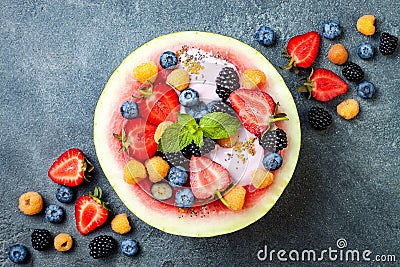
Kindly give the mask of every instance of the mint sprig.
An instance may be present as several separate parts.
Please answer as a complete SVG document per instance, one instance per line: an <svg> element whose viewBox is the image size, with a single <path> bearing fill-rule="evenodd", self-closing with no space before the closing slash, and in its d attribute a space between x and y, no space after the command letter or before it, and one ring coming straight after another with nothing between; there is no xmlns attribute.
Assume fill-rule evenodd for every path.
<svg viewBox="0 0 400 267"><path fill-rule="evenodd" d="M199 125L204 134L204 136L213 139L218 139L227 138L238 131L240 124L239 120L235 117L223 112L212 112L214 113L209 113L203 116L200 120Z"/></svg>

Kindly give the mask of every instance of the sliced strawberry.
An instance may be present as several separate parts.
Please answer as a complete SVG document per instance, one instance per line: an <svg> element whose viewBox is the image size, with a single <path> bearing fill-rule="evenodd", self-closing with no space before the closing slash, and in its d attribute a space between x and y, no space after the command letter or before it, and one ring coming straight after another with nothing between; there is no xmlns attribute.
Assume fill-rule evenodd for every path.
<svg viewBox="0 0 400 267"><path fill-rule="evenodd" d="M331 100L338 96L347 92L348 90L348 85L343 79L333 72L327 69L320 68L313 71L305 84L305 86L299 87L299 91L308 92L317 100L322 102L326 102Z"/></svg>
<svg viewBox="0 0 400 267"><path fill-rule="evenodd" d="M142 95L142 98L138 100L139 115L143 118L156 126L167 119L171 121L176 120L179 109L179 100L177 94L173 88L166 84L158 84L156 85L150 84L149 87L140 89L139 91Z"/></svg>
<svg viewBox="0 0 400 267"><path fill-rule="evenodd" d="M85 157L82 151L76 148L72 148L63 153L52 165L48 171L48 175L55 183L71 187L77 186L81 184L85 179L85 171L89 172L93 170L93 166Z"/></svg>
<svg viewBox="0 0 400 267"><path fill-rule="evenodd" d="M271 96L268 93L258 90L239 89L231 93L229 99L233 107L237 114L239 119L245 128L250 132L256 135L259 135L266 130L269 126L271 122L271 117L274 113L275 107L275 103Z"/></svg>
<svg viewBox="0 0 400 267"><path fill-rule="evenodd" d="M221 165L203 156L198 157L192 156L190 162L190 181L191 189L194 195L198 199L206 199L212 197L219 192L227 188L230 182L230 175L227 169Z"/></svg>
<svg viewBox="0 0 400 267"><path fill-rule="evenodd" d="M100 188L96 187L93 194L89 193L89 196L85 195L78 198L75 205L75 213L76 225L77 229L81 234L85 235L94 230L105 223L108 217L108 210L106 207L106 203L101 200L102 193Z"/></svg>
<svg viewBox="0 0 400 267"><path fill-rule="evenodd" d="M316 31L313 31L300 35L292 37L289 41L287 47L287 53L282 54L289 59L289 63L283 69L290 69L293 67L307 68L311 67L315 60L318 54L320 42L320 36Z"/></svg>

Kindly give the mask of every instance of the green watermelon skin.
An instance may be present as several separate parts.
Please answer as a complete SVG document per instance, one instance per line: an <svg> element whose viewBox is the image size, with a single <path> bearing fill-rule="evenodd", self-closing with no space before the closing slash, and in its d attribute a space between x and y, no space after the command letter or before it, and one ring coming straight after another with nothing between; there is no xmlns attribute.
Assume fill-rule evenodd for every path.
<svg viewBox="0 0 400 267"><path fill-rule="evenodd" d="M301 135L299 118L293 98L284 81L277 71L261 53L249 46L233 38L211 33L192 31L174 33L158 37L140 47L130 54L111 75L98 101L94 116L94 142L97 156L101 166L110 184L123 202L136 216L148 224L165 232L177 235L196 237L207 237L225 234L239 230L253 223L262 217L271 209L285 189L291 178L296 166L300 149ZM281 168L275 172L275 179L273 184L266 189L253 190L248 186L244 208L239 212L232 211L227 208L219 201L215 201L205 206L201 206L186 210L179 209L174 205L157 201L148 192L149 183L141 183L134 185L127 185L123 179L123 168L127 160L125 155L118 152L121 143L113 137L113 133L119 133L124 124L124 120L120 114L119 108L122 103L132 95L132 88L137 88L141 85L133 79L133 67L145 62L150 61L157 62L160 71L159 60L161 53L168 50L177 51L184 45L191 46L207 51L222 51L229 61L233 63L239 71L249 68L257 68L263 71L267 76L268 88L267 92L280 104L280 111L286 113L289 121L277 122L277 126L286 131L288 138L288 147L282 151L284 162Z"/></svg>

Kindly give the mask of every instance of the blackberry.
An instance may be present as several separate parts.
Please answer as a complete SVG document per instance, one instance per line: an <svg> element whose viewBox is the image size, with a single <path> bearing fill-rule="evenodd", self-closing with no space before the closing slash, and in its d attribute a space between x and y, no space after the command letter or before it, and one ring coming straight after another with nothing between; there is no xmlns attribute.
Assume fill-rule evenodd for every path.
<svg viewBox="0 0 400 267"><path fill-rule="evenodd" d="M397 45L398 39L397 37L390 34L386 32L383 32L380 37L379 50L383 55L390 55L394 53L396 49Z"/></svg>
<svg viewBox="0 0 400 267"><path fill-rule="evenodd" d="M189 159L188 159L183 155L181 151L173 153L163 153L162 158L167 161L170 165L175 166L181 166L188 170L189 166Z"/></svg>
<svg viewBox="0 0 400 267"><path fill-rule="evenodd" d="M215 101L211 101L207 106L208 106L208 111L211 112L223 112L228 114L232 116L236 116L236 114L231 105L229 102L225 102L219 101L213 100Z"/></svg>
<svg viewBox="0 0 400 267"><path fill-rule="evenodd" d="M52 245L52 239L51 234L48 230L44 229L34 229L34 230L31 235L31 240L32 246L35 250L42 251L46 250L48 248Z"/></svg>
<svg viewBox="0 0 400 267"><path fill-rule="evenodd" d="M347 62L342 70L342 75L348 80L352 82L358 82L364 79L364 73L360 66L355 63L351 62L348 62L348 64Z"/></svg>
<svg viewBox="0 0 400 267"><path fill-rule="evenodd" d="M311 107L311 108L308 113L308 119L312 127L316 129L321 130L327 129L327 128L332 122L332 117L327 110L324 109L319 107Z"/></svg>
<svg viewBox="0 0 400 267"><path fill-rule="evenodd" d="M278 128L278 129L265 132L261 137L260 142L260 144L265 150L273 152L277 152L287 147L287 138L286 134L283 130Z"/></svg>
<svg viewBox="0 0 400 267"><path fill-rule="evenodd" d="M231 67L224 67L219 73L218 77L216 79L216 92L219 97L225 102L226 102L232 92L238 89L239 89L240 85L239 80L239 76L235 69Z"/></svg>
<svg viewBox="0 0 400 267"><path fill-rule="evenodd" d="M204 145L199 148L201 156L202 155L203 155L207 154L213 150L215 149L215 143L212 139L206 138L204 138L203 141L204 141Z"/></svg>
<svg viewBox="0 0 400 267"><path fill-rule="evenodd" d="M208 153L214 149L215 149L215 142L212 140L208 138L204 138L204 145L200 147L193 142L181 150L184 157L185 157L188 159L189 159L193 156L199 157Z"/></svg>
<svg viewBox="0 0 400 267"><path fill-rule="evenodd" d="M91 256L95 259L107 257L114 253L115 252L117 248L117 244L115 239L111 236L105 235L101 235L96 237L89 243L90 255Z"/></svg>

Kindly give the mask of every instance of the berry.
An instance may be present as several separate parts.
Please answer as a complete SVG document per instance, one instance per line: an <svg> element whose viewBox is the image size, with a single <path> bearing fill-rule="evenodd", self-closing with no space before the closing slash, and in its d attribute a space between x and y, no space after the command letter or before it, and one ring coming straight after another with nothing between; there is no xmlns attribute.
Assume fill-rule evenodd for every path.
<svg viewBox="0 0 400 267"><path fill-rule="evenodd" d="M333 40L341 35L341 29L339 24L340 23L334 20L330 20L324 24L323 27L322 34L325 38Z"/></svg>
<svg viewBox="0 0 400 267"><path fill-rule="evenodd" d="M372 83L367 81L363 81L357 85L357 94L361 97L365 99L369 99L372 98L375 92L375 87Z"/></svg>
<svg viewBox="0 0 400 267"><path fill-rule="evenodd" d="M170 69L174 69L178 63L178 59L175 53L171 51L165 51L160 57L160 64L162 68L172 70Z"/></svg>
<svg viewBox="0 0 400 267"><path fill-rule="evenodd" d="M104 258L109 256L113 254L116 251L117 247L117 243L115 239L111 236L105 235L100 235L91 240L89 244L90 254L94 259Z"/></svg>
<svg viewBox="0 0 400 267"><path fill-rule="evenodd" d="M158 156L155 156L151 158L147 160L146 159L145 165L148 175L150 181L154 183L158 182L162 180L167 176L170 169L170 167L167 161L165 161L162 157Z"/></svg>
<svg viewBox="0 0 400 267"><path fill-rule="evenodd" d="M189 159L184 156L180 150L179 152L169 153L165 153L162 155L163 159L167 161L170 165L175 166L181 166L185 168L186 169L188 169L189 165Z"/></svg>
<svg viewBox="0 0 400 267"><path fill-rule="evenodd" d="M27 248L27 247L24 246L19 244L17 244L10 247L9 248L8 252L8 256L11 261L16 264L21 264L26 263L29 257L29 252Z"/></svg>
<svg viewBox="0 0 400 267"><path fill-rule="evenodd" d="M264 169L259 168L255 170L254 170L251 175L251 181L253 186L258 189L262 189L267 187L273 183L274 178L274 174L271 172Z"/></svg>
<svg viewBox="0 0 400 267"><path fill-rule="evenodd" d="M281 129L277 128L276 130L270 130L263 133L260 139L260 143L262 147L266 150L274 152L277 152L287 147L287 137L285 132Z"/></svg>
<svg viewBox="0 0 400 267"><path fill-rule="evenodd" d="M130 100L127 100L121 105L120 110L122 116L126 119L131 119L136 118L139 114L138 107L137 103L134 102Z"/></svg>
<svg viewBox="0 0 400 267"><path fill-rule="evenodd" d="M193 142L187 146L183 149L182 150L182 154L188 159L189 159L193 156L200 156L208 154L210 152L215 149L215 142L212 140L208 138L204 138L203 140L204 142L203 146L200 147Z"/></svg>
<svg viewBox="0 0 400 267"><path fill-rule="evenodd" d="M332 117L330 113L326 110L320 107L311 107L311 108L308 113L308 120L312 127L319 130L323 130L328 128L328 126L330 126L332 122Z"/></svg>
<svg viewBox="0 0 400 267"><path fill-rule="evenodd" d="M205 115L208 113L209 113L208 110L207 106L203 101L199 101L198 104L195 105L190 107L185 107L185 112L193 116L197 122Z"/></svg>
<svg viewBox="0 0 400 267"><path fill-rule="evenodd" d="M127 214L123 213L115 216L111 222L111 227L113 231L119 234L124 234L128 233L131 229L131 227L128 219Z"/></svg>
<svg viewBox="0 0 400 267"><path fill-rule="evenodd" d="M162 135L167 127L173 124L173 122L171 121L166 121L162 122L158 125L156 130L154 134L154 141L158 144Z"/></svg>
<svg viewBox="0 0 400 267"><path fill-rule="evenodd" d="M238 133L234 133L234 134L226 138L224 138L216 140L217 144L222 147L226 148L230 148L235 146L239 140L239 136Z"/></svg>
<svg viewBox="0 0 400 267"><path fill-rule="evenodd" d="M283 160L281 155L275 152L269 152L264 156L263 161L263 165L265 169L269 171L273 171L278 169L281 167Z"/></svg>
<svg viewBox="0 0 400 267"><path fill-rule="evenodd" d="M258 69L246 69L243 73L241 77L242 78L242 82L243 88L248 89L261 89L262 87L266 82L266 77L265 73Z"/></svg>
<svg viewBox="0 0 400 267"><path fill-rule="evenodd" d="M146 168L145 168L144 164L134 159L132 159L124 166L123 173L123 177L125 182L129 184L136 184L137 182L142 180L146 178L147 176Z"/></svg>
<svg viewBox="0 0 400 267"><path fill-rule="evenodd" d="M48 175L52 181L58 184L71 187L77 186L83 183L85 179L85 173L93 170L94 168L92 164L87 160L82 151L76 148L73 148L66 151L53 163L48 172Z"/></svg>
<svg viewBox="0 0 400 267"><path fill-rule="evenodd" d="M174 187L180 187L184 185L187 181L188 179L188 175L184 167L180 166L173 166L172 168L171 166L168 176L168 180L170 185Z"/></svg>
<svg viewBox="0 0 400 267"><path fill-rule="evenodd" d="M197 91L190 88L187 88L180 93L179 98L179 102L182 106L189 107L197 105L199 102L199 94Z"/></svg>
<svg viewBox="0 0 400 267"><path fill-rule="evenodd" d="M219 74L216 79L216 92L219 97L225 102L229 97L232 92L240 88L239 78L238 74L234 68L230 67L224 67L219 73Z"/></svg>
<svg viewBox="0 0 400 267"><path fill-rule="evenodd" d="M155 183L151 186L150 191L151 193L154 198L159 201L163 201L167 200L171 198L173 193L173 189L172 188L167 182L162 181L160 182Z"/></svg>
<svg viewBox="0 0 400 267"><path fill-rule="evenodd" d="M357 55L362 59L369 59L373 57L374 53L374 47L369 43L363 43L359 45L357 49Z"/></svg>
<svg viewBox="0 0 400 267"><path fill-rule="evenodd" d="M193 206L195 198L192 192L189 188L183 188L185 189L178 190L175 195L175 203L178 207L183 208L189 208Z"/></svg>
<svg viewBox="0 0 400 267"><path fill-rule="evenodd" d="M53 204L52 204L48 206L45 211L45 218L48 222L53 223L59 223L63 221L64 217L64 211L60 206Z"/></svg>
<svg viewBox="0 0 400 267"><path fill-rule="evenodd" d="M64 252L68 251L72 248L73 244L73 240L71 236L69 234L65 233L59 233L54 239L54 246L56 250L60 252Z"/></svg>
<svg viewBox="0 0 400 267"><path fill-rule="evenodd" d="M42 251L43 251L50 247L52 243L52 239L51 234L48 230L44 229L36 229L32 232L31 236L31 240L32 246L35 250Z"/></svg>
<svg viewBox="0 0 400 267"><path fill-rule="evenodd" d="M375 21L375 17L372 15L368 15L370 14L360 17L357 21L357 22L356 26L358 31L363 34L367 36L372 36L375 32L375 24L374 26Z"/></svg>
<svg viewBox="0 0 400 267"><path fill-rule="evenodd" d="M133 69L133 75L135 79L141 83L145 83L149 81L154 82L156 78L158 73L158 69L157 65L153 62L148 62L140 64Z"/></svg>
<svg viewBox="0 0 400 267"><path fill-rule="evenodd" d="M74 200L75 194L74 190L70 187L59 185L56 192L56 198L59 202L64 203L70 203Z"/></svg>
<svg viewBox="0 0 400 267"><path fill-rule="evenodd" d="M255 36L255 40L261 44L262 45L268 46L272 45L275 41L275 34L273 30L269 27L265 26L261 26L256 32Z"/></svg>
<svg viewBox="0 0 400 267"><path fill-rule="evenodd" d="M359 105L357 101L353 99L347 99L340 103L337 107L337 113L343 118L347 120L349 120L357 116L359 112Z"/></svg>
<svg viewBox="0 0 400 267"><path fill-rule="evenodd" d="M232 116L236 116L236 113L231 106L232 105L228 102L218 101L219 100L214 100L207 104L207 106L209 113L216 112L221 112L226 113Z"/></svg>
<svg viewBox="0 0 400 267"><path fill-rule="evenodd" d="M43 208L43 199L41 195L39 193L35 192L28 192L23 194L22 194L19 199L19 206L18 206L20 211L27 215L36 215L36 214L40 213Z"/></svg>
<svg viewBox="0 0 400 267"><path fill-rule="evenodd" d="M233 186L223 197L223 198L228 205L227 205L231 210L236 211L240 211L243 207L245 200L246 193L246 189L244 187L240 186Z"/></svg>
<svg viewBox="0 0 400 267"><path fill-rule="evenodd" d="M337 65L343 65L348 59L348 53L344 46L341 44L333 44L328 52L328 59L333 63Z"/></svg>
<svg viewBox="0 0 400 267"><path fill-rule="evenodd" d="M396 49L398 41L398 38L386 32L383 32L380 37L379 50L382 54L383 55L390 55L394 53Z"/></svg>
<svg viewBox="0 0 400 267"><path fill-rule="evenodd" d="M123 241L122 241L120 249L121 253L125 255L126 256L131 257L137 255L139 251L139 247L138 242L132 239L127 239Z"/></svg>
<svg viewBox="0 0 400 267"><path fill-rule="evenodd" d="M184 89L188 88L190 81L190 76L188 72L186 70L182 69L175 69L167 76L167 80L168 84L175 88L175 89L179 91L183 91Z"/></svg>
<svg viewBox="0 0 400 267"><path fill-rule="evenodd" d="M342 70L342 75L348 80L352 82L358 82L364 79L364 73L360 66L355 63L351 62L347 62Z"/></svg>

